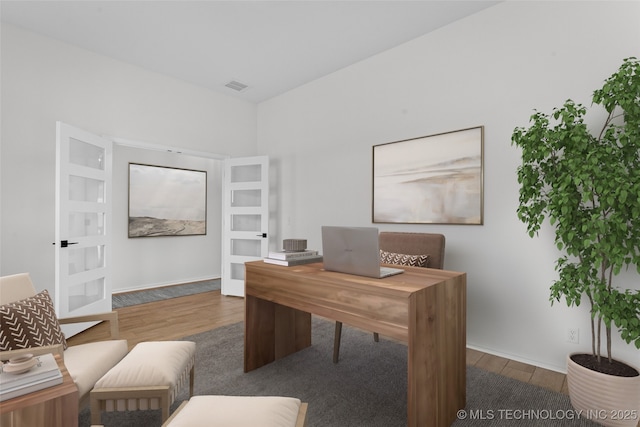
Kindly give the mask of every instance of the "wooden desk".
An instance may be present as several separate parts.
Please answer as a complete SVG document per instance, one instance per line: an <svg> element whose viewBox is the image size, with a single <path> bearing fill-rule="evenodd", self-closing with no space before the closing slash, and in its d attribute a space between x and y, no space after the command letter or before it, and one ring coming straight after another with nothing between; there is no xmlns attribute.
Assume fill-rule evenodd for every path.
<svg viewBox="0 0 640 427"><path fill-rule="evenodd" d="M63 383L31 393L8 400L0 402L0 426L5 427L78 427L78 391L76 386L65 367L60 356L56 355L56 359L63 376Z"/></svg>
<svg viewBox="0 0 640 427"><path fill-rule="evenodd" d="M257 261L246 263L245 286L245 338L244 371L248 372L311 345L311 313L403 341L408 344L408 425L412 427L449 426L456 420L456 412L466 405L466 273L421 268L403 267L405 273L383 279L376 279L325 271L320 263L291 267L285 267Z"/></svg>

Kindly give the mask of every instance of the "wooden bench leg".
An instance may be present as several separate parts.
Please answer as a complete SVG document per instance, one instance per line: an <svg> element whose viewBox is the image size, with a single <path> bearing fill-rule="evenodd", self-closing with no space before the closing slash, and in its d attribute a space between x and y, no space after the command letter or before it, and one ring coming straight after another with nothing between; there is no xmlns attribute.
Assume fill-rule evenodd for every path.
<svg viewBox="0 0 640 427"><path fill-rule="evenodd" d="M306 425L306 415L308 407L308 403L302 401L299 411L296 423L296 427L305 427Z"/></svg>
<svg viewBox="0 0 640 427"><path fill-rule="evenodd" d="M169 417L170 411L170 390L167 388L166 392L161 395L160 399L160 403L162 414L162 420L163 424Z"/></svg>
<svg viewBox="0 0 640 427"><path fill-rule="evenodd" d="M93 397L91 397L90 400L90 406L91 424L94 425L99 425L101 422L101 400Z"/></svg>
<svg viewBox="0 0 640 427"><path fill-rule="evenodd" d="M171 424L172 420L176 418L176 417L179 413L188 403L188 401L183 401L170 417L162 424L162 427L167 427Z"/></svg>

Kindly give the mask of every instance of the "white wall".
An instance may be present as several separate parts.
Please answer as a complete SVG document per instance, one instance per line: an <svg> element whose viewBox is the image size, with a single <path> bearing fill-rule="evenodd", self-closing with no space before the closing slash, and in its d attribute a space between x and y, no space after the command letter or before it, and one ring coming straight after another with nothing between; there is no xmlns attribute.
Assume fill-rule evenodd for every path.
<svg viewBox="0 0 640 427"><path fill-rule="evenodd" d="M3 23L1 45L2 62L1 91L1 220L0 275L29 271L37 288L54 290L54 220L55 122L59 120L94 133L137 141L236 156L256 154L256 105L156 74ZM215 187L219 168L211 162L159 153L115 148L114 223L114 291L220 276L220 237L219 190ZM187 237L136 239L126 239L127 192L126 165L130 161L209 170L210 189L208 201L209 234L205 237Z"/></svg>
<svg viewBox="0 0 640 427"><path fill-rule="evenodd" d="M551 230L545 228L538 239L529 239L515 215L519 190L514 176L520 153L509 144L513 127L526 125L534 108L547 111L571 97L588 105L591 92L618 67L623 57L640 54L639 2L516 2L501 4L259 105L255 106L2 24L0 188L0 275L30 271L38 288L53 290L54 168L55 120L61 120L98 134L236 156L268 153L272 159L273 225L270 242L275 248L284 237L308 238L310 246L319 248L321 224L371 225L371 149L372 145L480 125L485 125L485 222L483 226L405 225L379 225L384 230L442 232L447 236L446 269L468 272L468 343L472 347L562 371L566 352L588 349L588 319L584 307L569 310L564 304L548 305L548 288L555 277L553 264L556 257ZM175 239L183 248L163 246L175 240L140 239L123 248L123 233L113 242L121 247L116 287L132 288L219 273L218 245L213 245L211 254L193 259L192 237ZM134 150L116 148L116 168L121 174L128 160L185 167L192 160L138 153ZM614 351L619 358L640 365L638 351L616 339ZM123 174L117 177L116 221L125 219ZM163 268L177 256L185 269L169 279L167 269L153 277L152 271ZM568 327L580 327L580 345L565 344L565 332ZM638 283L636 274L627 273L620 282ZM211 270L201 267L202 258L211 259Z"/></svg>
<svg viewBox="0 0 640 427"><path fill-rule="evenodd" d="M310 248L320 248L320 225L340 224L365 226L371 224L371 154L373 145L476 126L485 125L484 168L484 226L430 225L377 225L383 230L445 233L447 240L445 269L468 272L468 344L472 347L563 372L567 352L590 349L588 308L568 309L564 302L550 306L548 289L555 277L554 263L557 256L550 228L542 231L539 238L530 239L515 213L519 198L515 171L519 163L519 151L510 145L513 128L526 125L534 108L547 112L570 97L589 106L591 93L621 64L623 58L640 54L640 2L601 2L505 2L408 43L258 105L258 149L269 154L278 171L274 187L278 215L270 243L277 247L283 238L307 238ZM638 350L615 339L614 356L640 366ZM565 343L565 335L567 327L580 328L580 345ZM619 279L626 284L638 283L637 275L629 273Z"/></svg>
<svg viewBox="0 0 640 427"><path fill-rule="evenodd" d="M130 290L221 277L221 202L222 198L221 185L222 162L218 160L124 147L117 144L114 148L114 194L113 231L112 278L117 291ZM207 236L179 236L140 238L128 238L128 171L129 163L139 163L207 171Z"/></svg>

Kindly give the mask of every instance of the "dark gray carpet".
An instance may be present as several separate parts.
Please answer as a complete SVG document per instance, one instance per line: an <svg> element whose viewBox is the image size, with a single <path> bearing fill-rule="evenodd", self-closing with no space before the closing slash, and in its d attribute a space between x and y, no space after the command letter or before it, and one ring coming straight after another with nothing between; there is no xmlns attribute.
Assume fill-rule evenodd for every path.
<svg viewBox="0 0 640 427"><path fill-rule="evenodd" d="M372 335L344 326L340 362L332 364L333 323L319 318L313 318L313 343L311 347L249 373L243 373L243 322L184 338L197 342L195 394L260 395L277 395L297 397L309 403L307 418L307 427L398 427L406 425L406 369L407 351L404 345L381 339L379 343L373 342ZM498 426L596 426L591 422L580 419L572 410L567 396L468 366L467 371L467 397L466 418L457 420L453 427ZM106 427L144 427L161 425L159 410L103 414L102 421ZM80 427L89 427L89 410L84 410L80 417ZM178 399L187 399L187 392L182 392Z"/></svg>
<svg viewBox="0 0 640 427"><path fill-rule="evenodd" d="M145 290L115 294L112 295L112 309L116 309L144 303L158 301L166 299L206 292L220 289L220 279L202 281L178 285L167 286Z"/></svg>

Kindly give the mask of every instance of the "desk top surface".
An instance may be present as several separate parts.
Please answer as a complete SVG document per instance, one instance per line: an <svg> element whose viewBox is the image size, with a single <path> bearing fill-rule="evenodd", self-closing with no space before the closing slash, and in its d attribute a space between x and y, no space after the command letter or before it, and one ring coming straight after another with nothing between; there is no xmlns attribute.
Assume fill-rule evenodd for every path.
<svg viewBox="0 0 640 427"><path fill-rule="evenodd" d="M410 293L462 276L466 276L466 273L444 270L415 267L402 266L403 273L381 279L324 270L323 263L312 263L288 267L266 263L260 260L246 263L247 272L258 272L263 275L280 277L295 280L303 277L305 282L339 283L340 286L355 287L365 286L393 292ZM399 267L394 265L389 267Z"/></svg>

